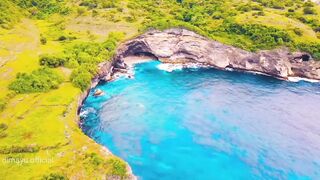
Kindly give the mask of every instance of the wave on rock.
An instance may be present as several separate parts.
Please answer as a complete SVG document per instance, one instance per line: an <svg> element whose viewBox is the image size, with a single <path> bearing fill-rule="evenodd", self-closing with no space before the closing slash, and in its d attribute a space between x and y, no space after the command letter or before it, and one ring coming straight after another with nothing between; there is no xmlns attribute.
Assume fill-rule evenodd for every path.
<svg viewBox="0 0 320 180"><path fill-rule="evenodd" d="M96 110L93 108L85 108L81 110L80 115L79 113L80 118L85 118L91 113L96 113Z"/></svg>
<svg viewBox="0 0 320 180"><path fill-rule="evenodd" d="M157 66L157 67L160 71L161 70L165 71L170 72L178 70L181 70L185 68L194 69L203 68L207 68L208 66L200 64L195 63L181 64L174 64L166 63L162 63Z"/></svg>
<svg viewBox="0 0 320 180"><path fill-rule="evenodd" d="M313 83L317 83L320 82L319 80L310 79L306 78L296 77L288 77L288 80L291 82L295 82L304 81Z"/></svg>

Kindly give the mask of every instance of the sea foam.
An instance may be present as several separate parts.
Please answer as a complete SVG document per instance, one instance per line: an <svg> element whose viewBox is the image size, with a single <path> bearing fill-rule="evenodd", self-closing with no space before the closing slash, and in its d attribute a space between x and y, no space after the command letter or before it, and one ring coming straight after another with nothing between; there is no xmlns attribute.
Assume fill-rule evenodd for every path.
<svg viewBox="0 0 320 180"><path fill-rule="evenodd" d="M157 67L160 71L161 70L165 71L170 72L178 70L181 70L185 68L193 69L202 68L207 68L208 66L196 63L177 64L164 63L160 63L162 64L157 65Z"/></svg>
<svg viewBox="0 0 320 180"><path fill-rule="evenodd" d="M293 82L306 81L307 82L316 83L320 82L319 80L310 79L306 78L298 77L288 77L288 81Z"/></svg>

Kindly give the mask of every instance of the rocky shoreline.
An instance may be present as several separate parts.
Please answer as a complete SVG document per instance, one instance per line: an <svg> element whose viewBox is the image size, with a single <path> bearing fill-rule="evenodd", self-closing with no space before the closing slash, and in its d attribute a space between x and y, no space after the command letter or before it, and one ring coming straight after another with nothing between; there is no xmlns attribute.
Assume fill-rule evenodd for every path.
<svg viewBox="0 0 320 180"><path fill-rule="evenodd" d="M266 50L255 52L249 52L241 49L226 45L216 41L206 38L186 29L181 29L175 28L162 31L154 30L148 32L124 43L118 48L117 53L113 59L112 63L113 67L120 68L126 68L125 62L127 57L134 56L146 56L152 59L156 59L164 63L179 64L187 64L194 63L201 64L222 70L231 69L242 71L248 71L262 73L277 78L287 80L291 77L298 77L316 80L320 80L320 61L314 61L310 54L302 52L292 52L287 48L282 48L271 50ZM99 74L99 76L105 78L109 74L105 74L104 67Z"/></svg>
<svg viewBox="0 0 320 180"><path fill-rule="evenodd" d="M102 81L107 81L111 80L111 76L113 72L114 74L113 63L114 65L114 60L110 61L112 62L107 61L102 63L98 65L98 73L92 81L91 84L90 88L85 91L82 93L80 95L78 99L78 108L77 110L78 124L81 129L80 112L80 111L84 102L89 95L91 89L95 87ZM125 162L127 165L127 178L125 179L132 180L137 180L137 177L134 175L130 166L127 162ZM110 152L108 148L105 147L100 145L101 147L101 151L106 152L106 154L112 154L112 152Z"/></svg>
<svg viewBox="0 0 320 180"><path fill-rule="evenodd" d="M110 61L102 62L98 67L98 72L96 76L92 81L91 88L84 92L80 97L78 103L78 114L83 103L89 94L90 89L96 87L101 80L105 82L112 80L116 72L125 73L128 71L128 67L138 62L144 62L151 59L158 60L164 63L173 64L179 64L187 67L193 64L224 70L234 70L258 73L285 80L290 80L290 78L304 78L314 80L320 80L320 61L313 60L310 54L302 52L295 52L291 53L288 48L283 48L272 50L265 50L254 53L220 43L206 38L188 30L175 28L163 31L153 30L128 41L120 45L114 58ZM129 165L128 166L128 175L129 179L136 179Z"/></svg>
<svg viewBox="0 0 320 180"><path fill-rule="evenodd" d="M78 108L77 113L78 121L79 128L81 128L80 114L80 110L84 102L89 95L90 91L91 88L94 87L98 84L94 79L92 82L92 85L90 89L87 90L81 94L78 100ZM127 167L127 178L125 179L132 180L137 180L137 177L134 175L130 166L127 162L123 161L126 163ZM111 154L113 154L108 148L101 145L100 144L102 153L103 152L105 152L106 155ZM110 70L109 72L111 72ZM100 79L99 81L101 81Z"/></svg>

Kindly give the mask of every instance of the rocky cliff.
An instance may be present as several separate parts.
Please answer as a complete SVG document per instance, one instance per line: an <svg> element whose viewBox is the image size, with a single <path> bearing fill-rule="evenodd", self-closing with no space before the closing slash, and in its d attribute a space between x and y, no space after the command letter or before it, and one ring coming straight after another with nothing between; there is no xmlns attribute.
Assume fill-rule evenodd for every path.
<svg viewBox="0 0 320 180"><path fill-rule="evenodd" d="M169 30L161 31L153 30L126 42L120 46L114 59L115 66L122 66L123 64L124 58L129 56L146 55L167 63L199 63L211 66L220 69L232 68L238 70L252 71L264 73L276 77L286 79L289 77L300 77L320 80L320 61L314 61L309 54L301 52L296 52L292 53L286 48L271 50L260 51L255 53L250 52L214 41L187 30L183 29L167 29Z"/></svg>

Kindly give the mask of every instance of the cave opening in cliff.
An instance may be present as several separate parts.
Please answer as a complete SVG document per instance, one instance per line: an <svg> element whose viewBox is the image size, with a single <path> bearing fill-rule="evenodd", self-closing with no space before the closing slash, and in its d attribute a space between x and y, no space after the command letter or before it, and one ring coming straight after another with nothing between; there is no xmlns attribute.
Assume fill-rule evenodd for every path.
<svg viewBox="0 0 320 180"><path fill-rule="evenodd" d="M153 54L149 52L136 52L132 55L134 56L138 56L147 57L154 60L158 60L158 57Z"/></svg>
<svg viewBox="0 0 320 180"><path fill-rule="evenodd" d="M310 60L310 56L306 54L302 55L302 60L305 61L309 61Z"/></svg>

